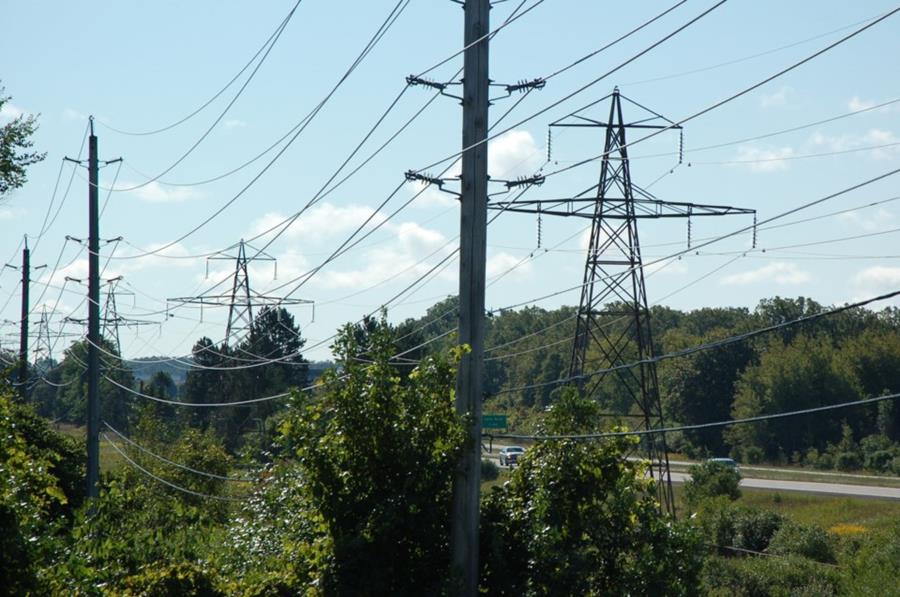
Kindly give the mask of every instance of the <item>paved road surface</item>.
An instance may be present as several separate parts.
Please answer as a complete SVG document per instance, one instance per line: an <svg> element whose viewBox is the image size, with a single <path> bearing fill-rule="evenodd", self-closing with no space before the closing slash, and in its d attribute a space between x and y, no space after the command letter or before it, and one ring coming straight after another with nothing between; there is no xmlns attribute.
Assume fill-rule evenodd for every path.
<svg viewBox="0 0 900 597"><path fill-rule="evenodd" d="M900 488L831 483L748 478L744 477L741 482L741 487L755 489L761 489L783 491L792 491L816 494L850 496L900 500ZM678 472L671 473L673 483L682 483L689 478L689 474Z"/></svg>
<svg viewBox="0 0 900 597"><path fill-rule="evenodd" d="M752 489L762 489L776 491L791 491L822 495L840 495L845 496L900 500L900 487L888 487L833 483L786 480L761 479L748 477L750 466L743 469L744 477L741 482L741 487ZM671 471L672 483L682 483L689 477L688 473ZM483 457L496 460L499 447L495 444L493 453L483 453Z"/></svg>

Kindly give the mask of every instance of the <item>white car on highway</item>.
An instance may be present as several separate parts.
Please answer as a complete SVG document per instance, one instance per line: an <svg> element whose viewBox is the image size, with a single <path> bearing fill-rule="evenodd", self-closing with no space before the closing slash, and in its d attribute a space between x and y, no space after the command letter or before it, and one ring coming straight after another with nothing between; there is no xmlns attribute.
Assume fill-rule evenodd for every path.
<svg viewBox="0 0 900 597"><path fill-rule="evenodd" d="M508 466L512 467L516 464L519 457L524 454L525 450L523 447L517 446L508 446L502 448L499 453L499 462L501 466Z"/></svg>

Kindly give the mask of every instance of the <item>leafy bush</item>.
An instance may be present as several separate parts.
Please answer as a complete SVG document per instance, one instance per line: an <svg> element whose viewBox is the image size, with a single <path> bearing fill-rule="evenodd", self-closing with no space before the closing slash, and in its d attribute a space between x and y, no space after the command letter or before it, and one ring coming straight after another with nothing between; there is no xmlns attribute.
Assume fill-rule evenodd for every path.
<svg viewBox="0 0 900 597"><path fill-rule="evenodd" d="M511 474L510 481L502 487L495 487L482 500L481 531L481 590L490 595L696 595L701 554L696 535L688 526L674 524L659 511L654 482L645 477L645 464L626 460L623 455L634 447L635 441L623 438L602 443L565 440L543 441L531 448L528 456ZM572 389L561 392L541 431L548 433L579 433L600 425L598 403L578 397Z"/></svg>
<svg viewBox="0 0 900 597"><path fill-rule="evenodd" d="M791 554L803 556L820 562L829 563L835 563L835 554L831 539L827 532L820 527L812 525L803 525L790 521L786 521L773 536L768 548L770 553L785 555Z"/></svg>
<svg viewBox="0 0 900 597"><path fill-rule="evenodd" d="M745 597L826 597L838 594L840 579L835 569L797 556L781 557L754 556L733 558L713 557L706 559L702 574L702 585L704 594L716 597L730 597L735 595Z"/></svg>
<svg viewBox="0 0 900 597"><path fill-rule="evenodd" d="M888 470L894 458L894 453L890 450L880 450L865 454L865 460L864 465L866 469L877 472L884 472Z"/></svg>
<svg viewBox="0 0 900 597"><path fill-rule="evenodd" d="M855 596L886 595L897 589L897 564L900 560L900 525L895 524L871 536L864 542L855 557L851 562L844 576L844 594Z"/></svg>
<svg viewBox="0 0 900 597"><path fill-rule="evenodd" d="M763 551L768 547L771 540L784 521L784 517L776 512L751 508L739 508L735 520L735 530L734 547L757 551Z"/></svg>
<svg viewBox="0 0 900 597"><path fill-rule="evenodd" d="M734 467L728 466L720 462L708 461L700 464L691 466L689 470L691 477L685 484L685 493L688 504L695 507L703 500L718 496L725 496L732 500L738 499L741 494L739 487L741 475Z"/></svg>
<svg viewBox="0 0 900 597"><path fill-rule="evenodd" d="M750 464L758 464L762 462L765 456L765 451L759 446L752 445L742 448L740 456L741 456L741 461Z"/></svg>
<svg viewBox="0 0 900 597"><path fill-rule="evenodd" d="M842 471L854 471L862 468L862 462L859 456L856 452L851 452L840 452L836 455L834 463L835 469Z"/></svg>
<svg viewBox="0 0 900 597"><path fill-rule="evenodd" d="M724 496L703 502L697 517L701 528L709 543L722 548L734 547L756 551L764 551L784 521L783 517L778 513L745 506L732 505Z"/></svg>
<svg viewBox="0 0 900 597"><path fill-rule="evenodd" d="M162 566L150 564L143 567L140 572L125 579L121 585L118 593L124 597L167 597L175 595L190 597L219 597L225 595L215 588L210 573L195 564L179 563Z"/></svg>
<svg viewBox="0 0 900 597"><path fill-rule="evenodd" d="M495 480L499 477L500 471L499 467L494 461L487 459L482 459L481 464L481 481L491 481Z"/></svg>
<svg viewBox="0 0 900 597"><path fill-rule="evenodd" d="M295 393L289 415L282 421L280 431L285 453L293 456L308 499L309 511L319 523L319 534L325 537L319 588L329 594L436 594L446 582L449 560L451 484L466 437L461 419L453 409L453 389L455 382L455 362L464 352L456 348L450 357L425 357L407 378L399 376L391 359L396 352L393 329L383 319L369 322L366 328L346 326L332 348L343 366L341 374L329 369L321 378L323 392L313 400ZM365 353L372 362L361 365L357 357Z"/></svg>

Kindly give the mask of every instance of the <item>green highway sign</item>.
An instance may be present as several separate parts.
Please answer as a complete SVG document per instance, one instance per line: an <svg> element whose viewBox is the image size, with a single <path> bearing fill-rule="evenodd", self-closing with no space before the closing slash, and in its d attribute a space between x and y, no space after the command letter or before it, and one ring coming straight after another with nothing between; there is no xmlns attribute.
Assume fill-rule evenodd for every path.
<svg viewBox="0 0 900 597"><path fill-rule="evenodd" d="M482 417L482 429L507 429L507 415L503 414L484 414Z"/></svg>

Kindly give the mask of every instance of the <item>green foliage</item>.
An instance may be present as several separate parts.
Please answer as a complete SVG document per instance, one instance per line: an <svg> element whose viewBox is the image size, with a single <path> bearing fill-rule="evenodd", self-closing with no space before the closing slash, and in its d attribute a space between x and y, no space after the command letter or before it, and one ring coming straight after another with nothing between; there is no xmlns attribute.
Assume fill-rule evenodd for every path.
<svg viewBox="0 0 900 597"><path fill-rule="evenodd" d="M444 583L449 566L449 512L451 482L465 437L463 427L453 408L454 362L438 357L428 357L406 378L397 375L389 358L395 351L391 327L382 319L367 330L365 350L370 363L358 362L361 345L353 327L346 327L332 348L344 367L341 376L331 370L323 375L324 390L314 400L295 395L291 413L281 424L285 451L296 459L298 476L302 478L313 520L319 520L331 551L322 570L321 589L334 593L407 594L435 593Z"/></svg>
<svg viewBox="0 0 900 597"><path fill-rule="evenodd" d="M42 161L47 154L31 151L33 144L31 137L37 129L37 116L20 114L4 125L0 126L0 199L12 191L22 186L27 182L26 167ZM12 98L4 95L5 89L0 85L0 109Z"/></svg>
<svg viewBox="0 0 900 597"><path fill-rule="evenodd" d="M733 411L734 419L795 410L849 401L860 397L860 391L855 377L846 365L836 357L836 352L830 343L822 338L797 335L788 346L776 340L769 343L758 364L747 369L738 381ZM769 459L777 459L782 455L815 447L821 449L840 437L840 428L834 418L810 416L768 420L750 425L733 426L724 433L732 445L760 447Z"/></svg>
<svg viewBox="0 0 900 597"><path fill-rule="evenodd" d="M652 480L645 477L645 464L626 460L623 455L635 445L631 439L619 439L605 443L558 440L541 442L526 452L504 487L495 487L482 500L481 537L481 589L492 595L666 594L671 595L695 595L700 559L696 537L689 528L670 522L658 509ZM600 426L599 408L596 403L580 398L573 390L563 390L551 408L543 431L551 433L575 433Z"/></svg>
<svg viewBox="0 0 900 597"><path fill-rule="evenodd" d="M700 464L691 466L689 470L691 477L685 484L685 496L689 505L695 507L702 501L710 497L725 496L732 500L738 499L741 494L739 487L741 476L737 469L719 462L706 461Z"/></svg>
<svg viewBox="0 0 900 597"><path fill-rule="evenodd" d="M61 386L57 390L55 400L46 404L40 414L64 421L83 425L86 420L87 398L87 379L84 373L86 367L88 347L87 341L75 342L67 348L60 369ZM101 339L101 366L103 370L100 379L99 390L101 417L123 431L127 431L129 427L134 399L127 391L119 386L130 388L134 387L134 378L130 370L123 366L120 360L107 354L117 354L117 348L106 339ZM114 380L118 386L111 382L107 378Z"/></svg>
<svg viewBox="0 0 900 597"><path fill-rule="evenodd" d="M757 551L765 551L775 534L783 524L785 518L776 512L732 504L724 496L708 500L702 504L698 514L699 524L708 543L721 549L736 548Z"/></svg>
<svg viewBox="0 0 900 597"><path fill-rule="evenodd" d="M849 569L844 576L843 593L856 597L897 594L897 566L900 561L900 525L895 522L867 539L849 563Z"/></svg>
<svg viewBox="0 0 900 597"><path fill-rule="evenodd" d="M177 595L187 597L224 597L225 594L216 589L209 572L197 565L188 563L181 563L159 566L154 563L145 565L137 574L127 577L122 583L117 593L123 597L168 597Z"/></svg>
<svg viewBox="0 0 900 597"><path fill-rule="evenodd" d="M835 552L831 538L825 530L815 525L803 525L788 520L784 522L772 538L769 544L769 553L785 555L791 554L801 556L824 563L835 563Z"/></svg>
<svg viewBox="0 0 900 597"><path fill-rule="evenodd" d="M481 481L495 481L500 475L500 468L493 460L483 459L481 461Z"/></svg>
<svg viewBox="0 0 900 597"><path fill-rule="evenodd" d="M76 507L83 499L81 453L74 441L51 430L45 420L35 415L30 407L16 403L9 387L0 387L0 465L0 577L7 580L1 589L13 594L21 594L37 590L42 584L39 567L42 561L58 548L59 533Z"/></svg>
<svg viewBox="0 0 900 597"><path fill-rule="evenodd" d="M780 557L751 556L739 558L709 557L706 561L703 569L702 582L704 594L717 597L826 597L838 594L840 579L838 573L833 569L800 557Z"/></svg>

